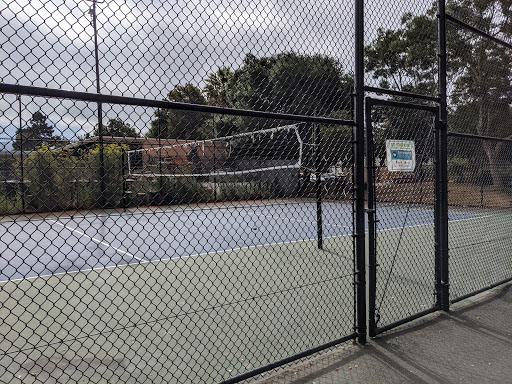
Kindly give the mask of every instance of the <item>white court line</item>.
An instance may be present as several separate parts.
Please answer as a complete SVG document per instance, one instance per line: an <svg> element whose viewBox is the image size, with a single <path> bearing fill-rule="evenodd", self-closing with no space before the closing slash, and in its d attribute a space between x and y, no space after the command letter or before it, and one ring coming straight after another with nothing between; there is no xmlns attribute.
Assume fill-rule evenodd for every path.
<svg viewBox="0 0 512 384"><path fill-rule="evenodd" d="M40 275L4 281L0 281L0 284L11 282L16 282L26 280L30 280L55 276L70 275L85 272L107 270L115 268L124 268L133 265L141 265L159 262L184 259L194 257L212 255L223 252L231 252L241 250L247 250L266 246L290 244L294 243L312 241L318 240L316 238L306 239L294 240L286 242L278 242L228 249L181 256L177 256L163 259L151 260L143 260L142 262L134 263L129 263L121 265L116 265L72 271L62 272L54 274ZM480 219L493 216L491 215L472 218L461 219L449 221L454 222ZM323 239L338 238L349 236L353 234L345 234L347 235L331 236L324 237ZM422 226L433 225L433 223L429 223L423 224L405 227L406 228L418 227ZM393 228L378 230L379 232L400 229L403 227L395 227ZM63 224L59 223L58 224L65 226Z"/></svg>
<svg viewBox="0 0 512 384"><path fill-rule="evenodd" d="M247 212L245 212L249 215L262 217L275 219L279 219L291 221L296 222L300 222L312 224L316 224L316 222L314 221L301 220L288 218L286 217L277 217L259 214ZM346 226L334 224L330 224L323 222L321 223L324 225L333 227L344 228L350 228L350 226Z"/></svg>
<svg viewBox="0 0 512 384"><path fill-rule="evenodd" d="M148 261L148 260L141 258L138 257L128 252L115 247L110 244L100 240L94 238L74 228L69 227L64 224L54 220L49 220L47 221L52 222L65 228L73 232L75 232L81 235L82 236L86 237L97 243L113 249L117 252L143 262Z"/></svg>
<svg viewBox="0 0 512 384"><path fill-rule="evenodd" d="M216 254L236 251L253 249L268 246L290 244L302 242L314 241L318 238L312 238L310 239L303 239L281 242L268 243L222 250L213 251L188 255L170 257L168 258L152 260L145 260L141 262L133 263L129 263L121 265L116 265L72 271L64 272L53 274L42 275L16 279L4 281L0 281L0 284L10 282L14 282L26 280L71 274L76 274L81 272L98 271L116 268L122 268L133 265L140 265L173 260L179 260L193 257L204 256L211 256ZM351 234L345 234L347 235L329 236L323 237L323 239L339 238L347 236L351 236Z"/></svg>

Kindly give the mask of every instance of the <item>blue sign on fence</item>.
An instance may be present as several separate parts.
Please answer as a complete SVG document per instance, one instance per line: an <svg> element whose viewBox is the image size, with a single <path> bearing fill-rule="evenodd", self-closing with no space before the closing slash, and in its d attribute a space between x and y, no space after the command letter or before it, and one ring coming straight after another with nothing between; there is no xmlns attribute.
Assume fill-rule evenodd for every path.
<svg viewBox="0 0 512 384"><path fill-rule="evenodd" d="M415 167L415 150L414 141L398 140L386 140L387 164L389 171L414 171Z"/></svg>

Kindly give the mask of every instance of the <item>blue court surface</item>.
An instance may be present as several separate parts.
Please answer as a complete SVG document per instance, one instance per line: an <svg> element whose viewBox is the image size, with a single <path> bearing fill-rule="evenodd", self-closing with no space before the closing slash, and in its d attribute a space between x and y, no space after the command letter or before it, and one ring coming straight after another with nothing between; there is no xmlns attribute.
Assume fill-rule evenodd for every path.
<svg viewBox="0 0 512 384"><path fill-rule="evenodd" d="M0 242L3 249L0 260L0 281L16 280L56 274L150 262L203 255L225 251L317 239L316 203L303 201L284 203L243 203L226 206L173 207L166 209L150 209L121 212L69 216L68 214L18 219L0 223ZM383 205L378 208L379 223L378 230L387 231L407 227L433 225L433 211L425 207L411 207L392 205ZM322 206L323 234L325 238L340 237L352 234L352 206L346 203L324 202ZM450 221L460 221L481 217L475 214L451 211Z"/></svg>

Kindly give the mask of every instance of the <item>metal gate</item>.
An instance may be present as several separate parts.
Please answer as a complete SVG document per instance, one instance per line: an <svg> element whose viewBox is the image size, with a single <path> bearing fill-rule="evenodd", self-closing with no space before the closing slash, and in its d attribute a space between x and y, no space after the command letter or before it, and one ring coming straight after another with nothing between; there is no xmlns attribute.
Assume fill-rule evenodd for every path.
<svg viewBox="0 0 512 384"><path fill-rule="evenodd" d="M436 246L438 234L436 207L438 203L436 187L439 176L436 167L436 158L439 134L438 109L429 105L366 98L368 213L369 285L369 335L373 336L440 308L437 291L440 286L440 272L439 251ZM393 144L398 149L392 149Z"/></svg>

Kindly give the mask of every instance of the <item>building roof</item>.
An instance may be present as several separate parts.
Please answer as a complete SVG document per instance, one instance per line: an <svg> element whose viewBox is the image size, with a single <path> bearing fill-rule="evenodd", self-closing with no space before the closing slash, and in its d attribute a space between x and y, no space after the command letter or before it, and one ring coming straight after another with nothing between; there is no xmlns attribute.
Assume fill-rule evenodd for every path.
<svg viewBox="0 0 512 384"><path fill-rule="evenodd" d="M1 149L0 152L0 157L20 157L22 153L22 151L18 150L11 150ZM33 151L29 151L25 150L24 152L23 150L23 154L29 154Z"/></svg>
<svg viewBox="0 0 512 384"><path fill-rule="evenodd" d="M163 139L140 137L122 137L104 136L102 140L106 143L131 144L148 144L152 146L160 146L173 145L179 143L184 143L189 142L189 140L179 139ZM70 143L59 149L64 150L68 150L75 149L94 144L99 142L99 136L95 136L86 139Z"/></svg>

